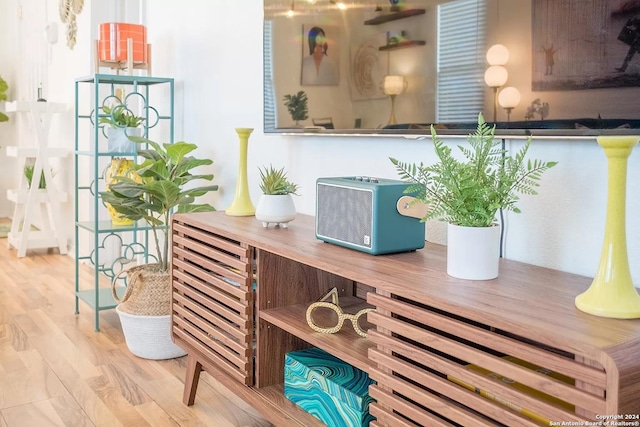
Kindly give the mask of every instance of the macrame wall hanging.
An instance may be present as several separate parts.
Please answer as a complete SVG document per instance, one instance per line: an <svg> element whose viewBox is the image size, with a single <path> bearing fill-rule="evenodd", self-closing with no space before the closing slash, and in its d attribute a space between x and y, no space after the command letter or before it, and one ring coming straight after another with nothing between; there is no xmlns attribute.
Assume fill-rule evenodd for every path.
<svg viewBox="0 0 640 427"><path fill-rule="evenodd" d="M67 46L71 49L73 49L76 43L77 29L77 25L76 16L80 14L84 5L84 0L59 0L59 10L62 23L66 24L66 28Z"/></svg>

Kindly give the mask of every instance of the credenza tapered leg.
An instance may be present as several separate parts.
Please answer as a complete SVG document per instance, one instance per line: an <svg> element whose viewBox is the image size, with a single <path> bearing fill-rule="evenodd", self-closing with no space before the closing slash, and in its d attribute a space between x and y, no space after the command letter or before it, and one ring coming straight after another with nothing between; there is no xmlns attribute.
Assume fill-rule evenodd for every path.
<svg viewBox="0 0 640 427"><path fill-rule="evenodd" d="M196 360L195 356L189 354L187 357L187 362L185 378L185 382L183 398L183 403L188 406L190 406L194 404L197 388L202 367L201 363Z"/></svg>

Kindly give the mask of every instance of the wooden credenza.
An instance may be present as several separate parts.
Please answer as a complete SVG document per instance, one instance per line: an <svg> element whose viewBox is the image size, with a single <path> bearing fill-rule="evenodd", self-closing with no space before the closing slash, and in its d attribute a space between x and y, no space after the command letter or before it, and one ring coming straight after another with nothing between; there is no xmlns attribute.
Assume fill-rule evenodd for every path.
<svg viewBox="0 0 640 427"><path fill-rule="evenodd" d="M522 407L557 423L605 420L604 416L628 417L622 421L635 422L640 411L640 321L601 318L583 313L574 307L574 298L591 284L590 278L502 259L499 278L489 281L464 281L446 275L446 247L428 243L423 250L399 254L374 256L316 240L313 217L299 215L286 229L264 228L254 217L232 217L219 213L174 214L172 222L172 324L174 341L188 352L184 402L193 405L202 368L277 425L324 425L283 397L284 353L314 345L365 371L378 382L369 391L377 400L370 410L377 417L376 426L537 426L536 422L520 413ZM353 313L368 305L377 309L368 315L369 338L360 338L347 323L336 335L314 332L305 321L306 308L335 286L345 311ZM450 381L451 376L497 397L496 401ZM535 394L510 386L512 380L544 394ZM499 378L467 368L471 364L499 374ZM547 375L550 370L570 378L562 380ZM564 401L561 406L544 395Z"/></svg>

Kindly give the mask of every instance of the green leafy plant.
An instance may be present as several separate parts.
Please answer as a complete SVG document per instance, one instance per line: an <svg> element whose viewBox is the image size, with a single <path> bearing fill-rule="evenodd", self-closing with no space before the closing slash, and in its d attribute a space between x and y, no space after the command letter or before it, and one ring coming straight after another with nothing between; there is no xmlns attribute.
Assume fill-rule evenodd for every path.
<svg viewBox="0 0 640 427"><path fill-rule="evenodd" d="M105 105L101 107L101 108L104 113L108 115L107 117L100 117L99 122L101 124L108 124L114 128L125 127L138 127L145 119L135 115L123 105L112 107Z"/></svg>
<svg viewBox="0 0 640 427"><path fill-rule="evenodd" d="M209 159L199 159L187 155L198 147L194 144L181 141L174 144L161 144L141 137L130 137L135 143L146 143L152 148L140 150L136 153L145 159L143 163L132 168L140 177L141 181L124 176L113 177L116 182L110 185L109 191L100 193L102 199L125 217L134 221L142 219L146 220L152 228L160 266L163 271L168 271L169 233L169 218L174 210L180 213L214 211L213 205L205 204L196 204L194 199L218 189L218 185L210 185L186 188L186 184L196 180L212 181L214 174L198 175L191 174L191 170L199 166L210 165L214 162ZM159 234L160 229L164 235L164 245L161 252Z"/></svg>
<svg viewBox="0 0 640 427"><path fill-rule="evenodd" d="M260 188L265 195L281 195L292 194L297 195L298 186L288 180L284 168L276 169L270 164L269 168L259 168L261 179Z"/></svg>
<svg viewBox="0 0 640 427"><path fill-rule="evenodd" d="M488 125L480 113L476 131L467 137L470 147L458 146L465 160L461 161L453 157L451 148L445 146L431 125L431 133L438 162L430 166L411 164L390 158L402 179L413 184L407 188L406 193L414 195L418 201L429 205L428 213L422 220L437 218L456 225L474 227L489 227L495 220L497 211L501 208L506 211L521 212L516 205L519 199L518 194L538 194L535 190L543 173L558 163L525 159L531 139L513 156L500 146L500 140L495 138L495 128Z"/></svg>
<svg viewBox="0 0 640 427"><path fill-rule="evenodd" d="M7 96L6 92L8 89L8 85L6 81L0 76L0 101L5 101L7 100ZM0 113L0 122L5 122L9 120L9 117L5 114L1 112Z"/></svg>
<svg viewBox="0 0 640 427"><path fill-rule="evenodd" d="M307 104L308 100L306 93L304 91L300 91L295 94L291 94L285 95L283 99L288 110L292 118L296 122L296 126L300 120L306 120L308 117L308 108Z"/></svg>
<svg viewBox="0 0 640 427"><path fill-rule="evenodd" d="M28 186L30 189L32 184L35 166L31 164L28 164L24 166L24 174L27 180ZM40 189L45 189L46 187L46 182L45 178L44 171L42 171L41 174L38 187Z"/></svg>

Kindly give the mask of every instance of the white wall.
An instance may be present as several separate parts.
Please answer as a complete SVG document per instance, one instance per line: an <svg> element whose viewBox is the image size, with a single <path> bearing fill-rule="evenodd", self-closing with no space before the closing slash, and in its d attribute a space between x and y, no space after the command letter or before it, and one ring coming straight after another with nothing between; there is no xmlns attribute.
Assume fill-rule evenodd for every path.
<svg viewBox="0 0 640 427"><path fill-rule="evenodd" d="M228 208L233 198L237 173L238 145L234 127L255 127L249 143L249 181L254 205L259 199L258 166L270 164L286 166L292 179L301 186L301 196L295 200L299 213L314 214L315 179L328 176L365 175L392 178L398 177L387 157L391 156L404 160L429 162L433 160L432 145L428 140L414 141L401 138L351 137L298 137L265 135L262 130L262 4L254 0L239 0L228 2L154 0L147 3L147 21L149 41L154 45L154 75L176 78L176 139L197 143L200 148L197 154L214 160L215 181L222 189L207 199L219 209ZM507 216L506 257L584 275L594 275L599 260L605 219L607 173L604 153L594 140L550 140L536 139L530 155L546 160L558 160L560 164L545 175L537 197L522 197L522 214ZM627 239L633 279L636 284L640 283L640 223L634 219L640 214L640 154L637 147L629 159L627 214ZM65 59L76 66L64 74L60 66L58 97L68 99L73 98L73 79L91 59L76 57L81 51L59 55L59 60ZM442 223L428 225L427 239L443 242ZM519 147L522 141L508 141L509 146ZM72 184L68 183L67 191L73 193ZM74 228L69 215L69 228Z"/></svg>
<svg viewBox="0 0 640 427"><path fill-rule="evenodd" d="M177 131L178 137L198 143L203 153L215 161L215 180L223 189L213 198L217 209L225 209L233 199L237 166L237 139L232 128L239 126L255 127L249 144L249 179L254 204L259 198L257 167L269 163L286 166L292 179L301 186L301 195L295 201L299 212L313 214L315 206L315 181L318 177L356 175L366 175L393 178L398 177L387 157L428 162L433 159L431 142L391 138L305 137L264 135L262 129L262 5L254 0L209 4L195 0L184 0L178 5L168 0L148 2L149 37L154 46L154 67L158 75L171 76L180 82L178 111L183 111ZM604 227L606 196L606 162L602 150L594 140L539 140L534 141L531 156L547 160L557 160L561 163L545 175L538 197L524 197L521 204L522 214L507 216L506 257L585 275L593 275L599 262ZM636 149L629 160L627 239L634 283L640 282L640 224L633 219L640 214L640 199L637 195L640 179L640 155ZM442 223L428 225L428 238L442 242ZM509 141L516 149L522 141Z"/></svg>
<svg viewBox="0 0 640 427"><path fill-rule="evenodd" d="M18 71L14 66L17 55L17 50L12 35L16 34L18 22L18 13L16 5L9 1L0 1L0 46L0 75L9 84L8 99L12 100L16 91L16 76ZM15 173L14 167L15 159L6 157L6 146L15 144L16 120L13 113L9 113L9 122L0 123L0 217L10 217L13 213L13 207L6 197L6 190L14 187ZM4 111L4 105L1 105L0 111Z"/></svg>

